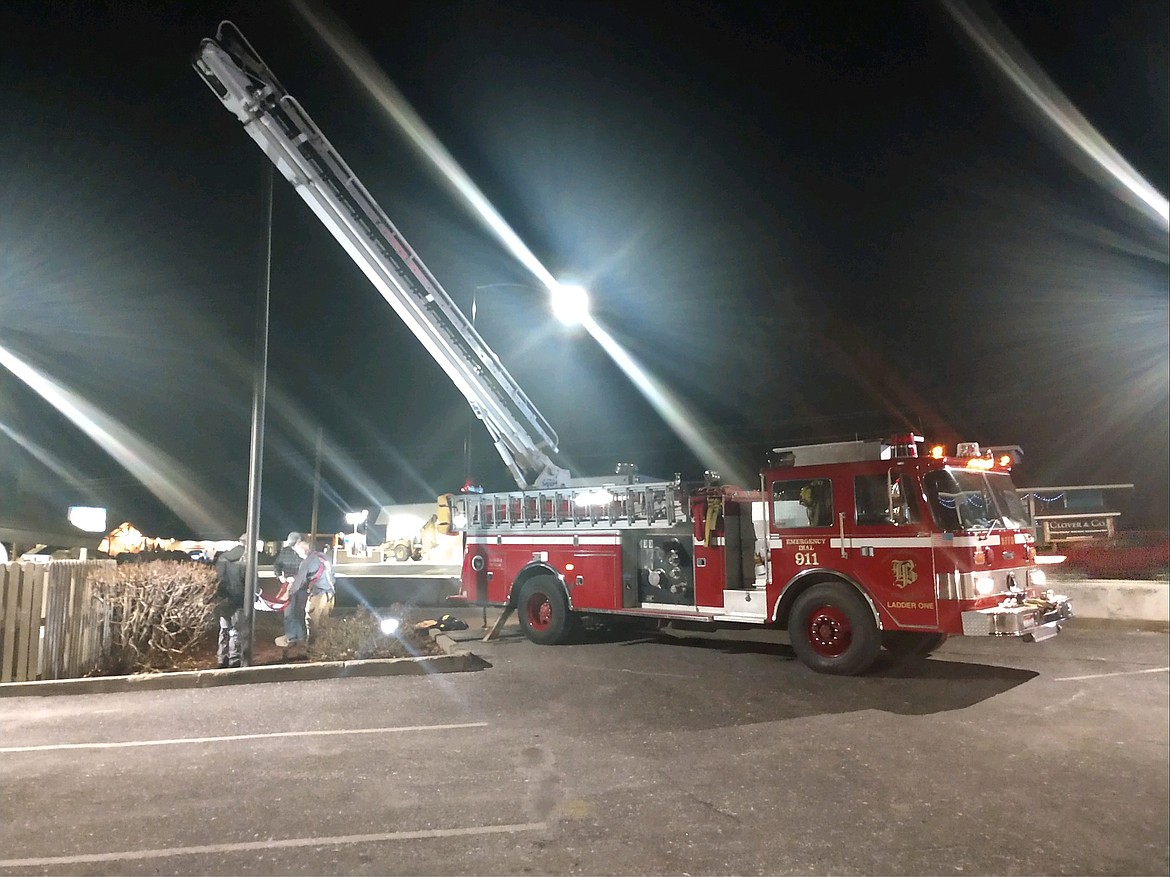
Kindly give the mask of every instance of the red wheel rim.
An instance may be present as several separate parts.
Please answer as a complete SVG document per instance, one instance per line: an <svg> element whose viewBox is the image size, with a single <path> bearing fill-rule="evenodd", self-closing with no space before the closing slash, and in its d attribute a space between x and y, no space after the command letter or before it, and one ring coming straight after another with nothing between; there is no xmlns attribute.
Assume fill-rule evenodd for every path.
<svg viewBox="0 0 1170 877"><path fill-rule="evenodd" d="M528 599L525 609L529 627L538 630L544 630L549 626L552 620L552 607L547 595L540 593L535 593Z"/></svg>
<svg viewBox="0 0 1170 877"><path fill-rule="evenodd" d="M823 605L815 608L810 614L806 625L807 639L813 650L822 657L837 657L844 653L849 647L852 641L852 630L848 619L841 609L832 605Z"/></svg>

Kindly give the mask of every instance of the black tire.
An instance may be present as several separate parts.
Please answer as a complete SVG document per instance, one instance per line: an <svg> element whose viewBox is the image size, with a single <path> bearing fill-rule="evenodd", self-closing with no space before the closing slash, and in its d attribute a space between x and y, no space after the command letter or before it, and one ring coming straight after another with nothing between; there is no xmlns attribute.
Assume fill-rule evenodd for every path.
<svg viewBox="0 0 1170 877"><path fill-rule="evenodd" d="M516 608L521 628L529 639L537 644L554 645L565 642L578 629L577 618L569 609L567 597L560 583L552 576L540 576L531 579L522 585L516 601Z"/></svg>
<svg viewBox="0 0 1170 877"><path fill-rule="evenodd" d="M948 638L948 634L938 633L923 633L904 631L883 631L881 635L882 646L898 661L908 661L924 659L939 648Z"/></svg>
<svg viewBox="0 0 1170 877"><path fill-rule="evenodd" d="M396 561L401 562L405 562L409 560L411 556L411 549L409 546L400 544L394 547L394 556Z"/></svg>
<svg viewBox="0 0 1170 877"><path fill-rule="evenodd" d="M881 639L872 611L863 597L849 585L834 582L814 585L797 597L789 619L789 631L791 644L799 659L808 667L818 672L837 675L853 675L863 672L871 665L881 648Z"/></svg>

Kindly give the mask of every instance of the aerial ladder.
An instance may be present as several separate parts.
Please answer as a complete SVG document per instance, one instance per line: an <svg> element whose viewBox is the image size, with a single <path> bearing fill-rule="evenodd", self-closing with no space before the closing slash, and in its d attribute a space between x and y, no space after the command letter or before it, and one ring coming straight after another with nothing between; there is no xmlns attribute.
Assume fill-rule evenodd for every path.
<svg viewBox="0 0 1170 877"><path fill-rule="evenodd" d="M491 533L528 530L534 527L613 529L680 526L689 520L690 509L678 475L671 481L639 478L635 467L620 463L612 476L574 477L549 456L558 452L558 436L329 142L232 23L222 22L215 37L203 40L194 65L202 78L326 226L458 388L487 429L495 447L520 489L500 494L444 495L440 506L449 522Z"/></svg>
<svg viewBox="0 0 1170 877"><path fill-rule="evenodd" d="M194 65L198 73L357 264L461 392L488 431L496 449L521 489L568 486L571 474L549 456L558 452L558 436L302 107L285 89L235 26L222 21L214 38L204 39Z"/></svg>

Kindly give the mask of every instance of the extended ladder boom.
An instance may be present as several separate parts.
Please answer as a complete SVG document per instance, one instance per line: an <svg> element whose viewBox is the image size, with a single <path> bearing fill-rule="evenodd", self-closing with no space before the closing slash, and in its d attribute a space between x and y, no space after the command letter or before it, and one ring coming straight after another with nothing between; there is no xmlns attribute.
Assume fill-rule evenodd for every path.
<svg viewBox="0 0 1170 877"><path fill-rule="evenodd" d="M195 69L344 248L467 399L477 417L485 424L499 453L520 487L566 484L569 473L556 465L547 454L557 452L558 436L352 172L296 100L291 97L231 22L222 22L214 39L203 40Z"/></svg>

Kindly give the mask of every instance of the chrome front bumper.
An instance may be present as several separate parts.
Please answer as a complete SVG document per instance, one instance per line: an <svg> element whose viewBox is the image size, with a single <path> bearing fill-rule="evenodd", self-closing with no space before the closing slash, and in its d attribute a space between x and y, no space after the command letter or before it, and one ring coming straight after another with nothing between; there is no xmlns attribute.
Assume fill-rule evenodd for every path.
<svg viewBox="0 0 1170 877"><path fill-rule="evenodd" d="M1057 595L1045 601L1043 605L1025 602L1021 605L1003 605L986 609L961 612L963 635L970 636L1023 637L1026 642L1037 642L1053 637L1059 633L1064 622L1073 616L1071 603L1066 596Z"/></svg>

